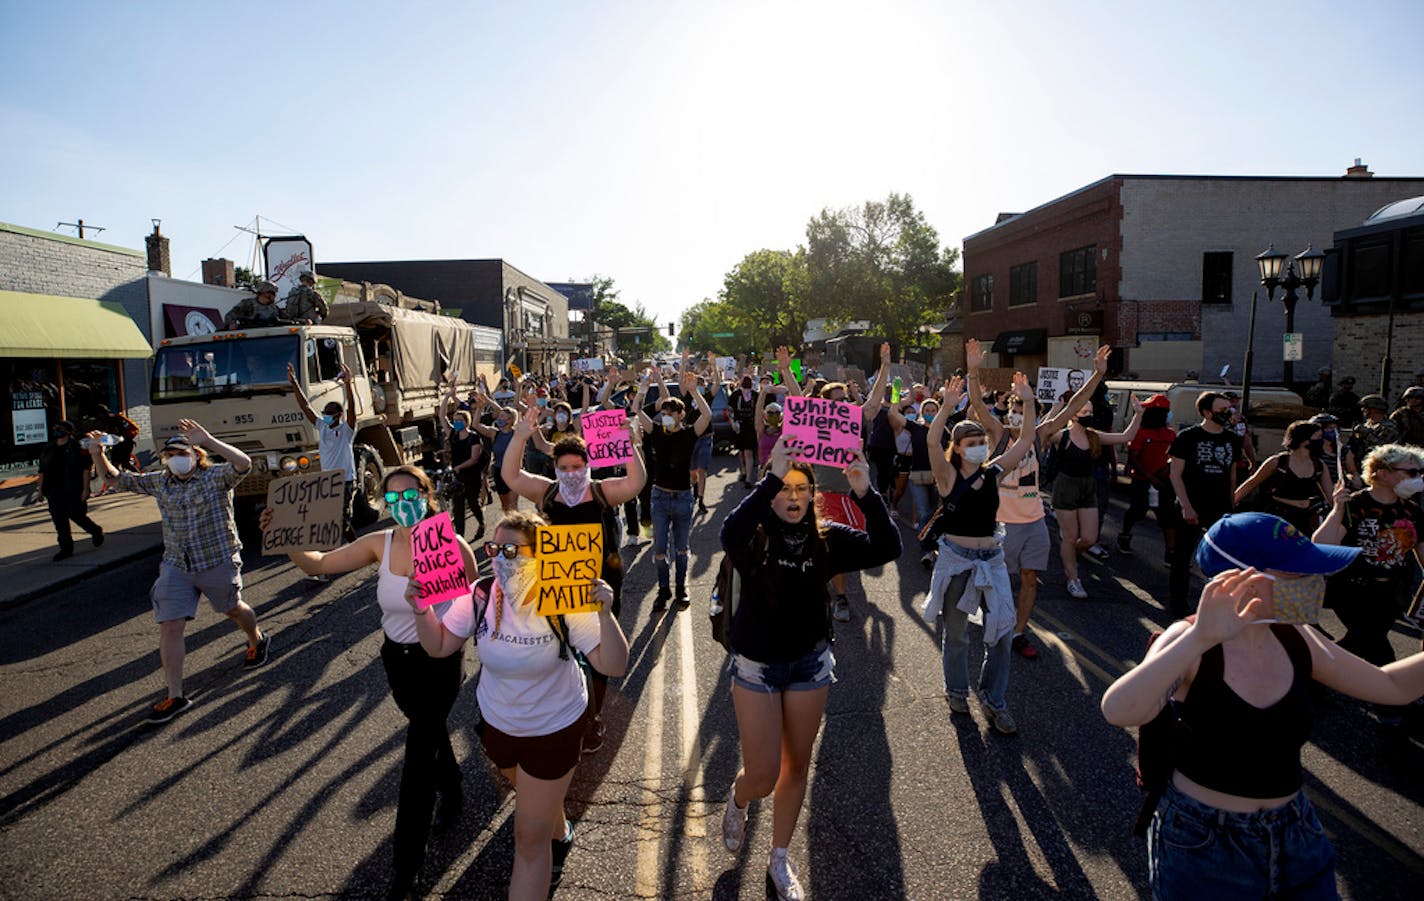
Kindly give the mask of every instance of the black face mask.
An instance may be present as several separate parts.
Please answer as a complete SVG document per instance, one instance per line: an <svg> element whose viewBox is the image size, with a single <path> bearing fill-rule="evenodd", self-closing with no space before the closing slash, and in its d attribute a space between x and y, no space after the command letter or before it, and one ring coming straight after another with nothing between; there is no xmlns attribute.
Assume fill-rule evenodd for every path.
<svg viewBox="0 0 1424 901"><path fill-rule="evenodd" d="M1229 426L1232 422L1232 414L1228 411L1224 412L1212 414L1211 418L1213 422L1223 427Z"/></svg>
<svg viewBox="0 0 1424 901"><path fill-rule="evenodd" d="M1311 454L1317 456L1323 452L1325 442L1323 438L1315 438L1307 441L1306 446Z"/></svg>

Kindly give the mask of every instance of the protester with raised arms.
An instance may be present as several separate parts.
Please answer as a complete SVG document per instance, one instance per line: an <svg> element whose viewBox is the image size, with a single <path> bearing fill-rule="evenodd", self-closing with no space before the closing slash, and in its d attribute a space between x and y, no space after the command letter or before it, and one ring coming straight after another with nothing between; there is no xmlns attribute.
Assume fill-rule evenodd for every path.
<svg viewBox="0 0 1424 901"><path fill-rule="evenodd" d="M487 755L514 788L514 860L507 896L518 901L543 901L560 878L575 832L564 814L564 802L593 708L582 670L570 649L583 654L593 669L612 679L621 676L627 667L628 643L612 612L613 590L604 580L591 582L590 597L602 605L598 612L570 613L556 619L538 614L539 562L533 554L539 528L547 523L535 514L516 511L502 519L486 547L495 575L476 582L472 594L456 598L442 619L424 614L415 617L420 643L435 658L456 654L472 636L482 664L476 694L483 722L480 738ZM416 609L422 588L413 580L406 598Z"/></svg>
<svg viewBox="0 0 1424 901"><path fill-rule="evenodd" d="M341 364L340 376L345 404L333 400L326 403L319 417L299 384L293 365L287 363L287 377L299 409L310 423L316 427L318 435L318 456L322 470L342 470L344 477L343 520L343 539L348 542L355 540L355 532L352 526L352 505L356 488L356 470L354 456L355 429L357 417L352 371L345 363Z"/></svg>
<svg viewBox="0 0 1424 901"><path fill-rule="evenodd" d="M853 501L864 513L865 532L822 520L816 515L816 474L811 464L794 459L787 435L774 446L768 473L723 523L720 542L742 578L730 635L732 694L744 762L729 792L722 825L724 845L732 852L740 850L745 834L749 802L773 794L774 827L767 880L781 899L801 899L805 895L786 855L805 795L812 748L822 719L835 662L830 645L833 636L827 581L835 574L881 566L899 557L902 543L883 500L870 486L869 467L860 452L844 470Z"/></svg>

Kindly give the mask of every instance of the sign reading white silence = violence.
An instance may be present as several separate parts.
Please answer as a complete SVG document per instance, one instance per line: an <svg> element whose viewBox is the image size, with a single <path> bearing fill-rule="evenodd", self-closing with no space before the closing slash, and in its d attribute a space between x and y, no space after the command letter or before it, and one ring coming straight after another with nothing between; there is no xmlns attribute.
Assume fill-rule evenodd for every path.
<svg viewBox="0 0 1424 901"><path fill-rule="evenodd" d="M853 404L818 398L791 396L784 401L784 430L789 442L800 442L795 452L797 457L811 463L834 467L845 467L856 459L861 447L864 427L861 408Z"/></svg>
<svg viewBox="0 0 1424 901"><path fill-rule="evenodd" d="M262 551L263 555L305 551L327 551L339 546L343 536L343 511L345 476L343 470L330 470L275 479L268 485L267 506L273 510L271 523L263 535Z"/></svg>

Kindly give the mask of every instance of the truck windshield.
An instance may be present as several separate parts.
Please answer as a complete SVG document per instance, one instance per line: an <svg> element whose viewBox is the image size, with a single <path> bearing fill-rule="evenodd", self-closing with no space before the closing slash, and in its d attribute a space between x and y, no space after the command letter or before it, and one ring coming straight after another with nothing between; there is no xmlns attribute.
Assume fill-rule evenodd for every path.
<svg viewBox="0 0 1424 901"><path fill-rule="evenodd" d="M300 361L300 339L297 334L218 341L210 343L163 347L158 350L154 363L151 399L153 403L170 403L194 399L224 396L245 396L262 391L286 390L288 364L297 365Z"/></svg>

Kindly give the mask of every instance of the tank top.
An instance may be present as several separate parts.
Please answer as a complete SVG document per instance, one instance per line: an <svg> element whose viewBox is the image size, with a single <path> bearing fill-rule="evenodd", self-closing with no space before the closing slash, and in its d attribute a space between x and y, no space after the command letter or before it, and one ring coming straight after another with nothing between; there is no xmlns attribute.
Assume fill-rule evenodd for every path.
<svg viewBox="0 0 1424 901"><path fill-rule="evenodd" d="M512 440L512 431L497 431L492 443L492 455L496 466L502 465L502 461L505 453Z"/></svg>
<svg viewBox="0 0 1424 901"><path fill-rule="evenodd" d="M996 532L999 497L997 482L1003 471L997 464L983 468L981 477L968 489L959 487L966 477L956 471L956 480L949 496L942 496L940 500L941 512L938 528L940 533L971 537L990 537ZM955 501L954 508L950 509L951 498Z"/></svg>
<svg viewBox="0 0 1424 901"><path fill-rule="evenodd" d="M1277 471L1271 479L1270 494L1275 497L1286 499L1302 501L1312 500L1322 495L1319 482L1322 466L1320 460L1313 460L1313 473L1305 478L1297 475L1290 469L1290 453L1281 453L1276 456Z"/></svg>
<svg viewBox="0 0 1424 901"><path fill-rule="evenodd" d="M1091 449L1081 448L1072 441L1071 434L1068 430L1064 430L1058 446L1058 474L1081 478L1093 476L1096 460L1091 453Z"/></svg>
<svg viewBox="0 0 1424 901"><path fill-rule="evenodd" d="M1000 498L998 516L999 521L1008 524L1028 524L1044 519L1045 513L1039 485L1039 465L1036 441L1035 448L1027 453L1019 465L1011 472L1007 472L999 479L998 486ZM1007 430L999 448L995 453L997 457L1009 444Z"/></svg>
<svg viewBox="0 0 1424 901"><path fill-rule="evenodd" d="M409 577L394 574L389 567L393 530L387 529L384 534L384 550L379 568L376 595L381 614L381 624L384 634L393 641L405 644L419 643L415 622L416 615L404 597L409 584ZM445 610L449 608L449 601L434 606L434 615L443 619Z"/></svg>
<svg viewBox="0 0 1424 901"><path fill-rule="evenodd" d="M771 428L764 426L758 445L758 463L765 466L769 461L771 453L782 432L782 427ZM710 428L707 435L711 434Z"/></svg>
<svg viewBox="0 0 1424 901"><path fill-rule="evenodd" d="M1309 690L1312 668L1310 651L1298 630L1291 625L1271 624L1271 632L1287 652L1294 670L1291 685L1283 698L1266 708L1257 708L1241 698L1224 681L1224 650L1219 644L1204 653L1186 698L1179 706L1180 722L1176 747L1176 770L1207 789L1247 798L1279 798L1295 794L1302 786L1300 751L1310 734L1313 723L1313 705Z"/></svg>

